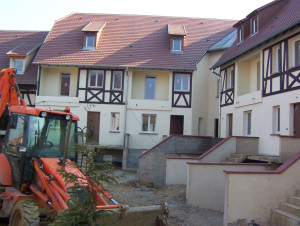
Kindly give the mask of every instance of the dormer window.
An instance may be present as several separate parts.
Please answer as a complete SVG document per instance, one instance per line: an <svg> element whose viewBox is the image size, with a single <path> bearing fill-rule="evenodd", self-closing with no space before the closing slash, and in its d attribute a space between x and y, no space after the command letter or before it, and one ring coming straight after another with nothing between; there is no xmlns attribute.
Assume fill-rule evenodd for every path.
<svg viewBox="0 0 300 226"><path fill-rule="evenodd" d="M256 16L252 21L252 34L256 34L258 31L258 20Z"/></svg>
<svg viewBox="0 0 300 226"><path fill-rule="evenodd" d="M169 23L168 28L168 33L170 37L170 53L183 53L184 41L184 36L186 36L186 32L185 27L184 25L170 25Z"/></svg>
<svg viewBox="0 0 300 226"><path fill-rule="evenodd" d="M17 72L17 74L23 74L24 72L24 60L22 59L13 59L13 68L15 68Z"/></svg>
<svg viewBox="0 0 300 226"><path fill-rule="evenodd" d="M86 40L85 47L88 48L95 48L95 36L86 36Z"/></svg>
<svg viewBox="0 0 300 226"><path fill-rule="evenodd" d="M239 29L238 30L238 43L242 42L243 40L243 29L241 28Z"/></svg>
<svg viewBox="0 0 300 226"><path fill-rule="evenodd" d="M99 40L103 29L106 24L106 22L102 22L96 21L98 22L91 22L86 25L82 30L84 32L83 49L84 50L95 50L97 46L97 44Z"/></svg>
<svg viewBox="0 0 300 226"><path fill-rule="evenodd" d="M180 39L173 39L172 51L182 51L182 40Z"/></svg>

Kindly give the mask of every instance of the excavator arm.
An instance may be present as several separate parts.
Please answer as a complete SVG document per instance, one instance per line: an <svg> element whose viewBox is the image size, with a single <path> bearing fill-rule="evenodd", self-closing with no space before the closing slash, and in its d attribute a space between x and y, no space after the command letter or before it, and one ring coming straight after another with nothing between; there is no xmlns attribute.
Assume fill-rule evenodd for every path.
<svg viewBox="0 0 300 226"><path fill-rule="evenodd" d="M0 75L0 119L8 103L9 107L14 105L17 106L22 105L25 103L19 104L19 99L20 93L17 85L15 79L16 70L11 68L7 68L9 69L5 69L1 70Z"/></svg>

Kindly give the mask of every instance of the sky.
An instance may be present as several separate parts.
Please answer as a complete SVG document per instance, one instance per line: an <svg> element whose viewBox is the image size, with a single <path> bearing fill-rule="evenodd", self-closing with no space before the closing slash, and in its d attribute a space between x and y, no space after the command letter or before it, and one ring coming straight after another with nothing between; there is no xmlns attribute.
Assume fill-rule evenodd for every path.
<svg viewBox="0 0 300 226"><path fill-rule="evenodd" d="M148 0L144 1L138 0L0 0L1 15L0 24L0 30L33 30L50 31L56 20L58 20L74 12L83 13L127 14L149 15L168 16L208 18L230 19L239 20L244 18L250 13L257 8L271 2L271 0L184 0L180 1L170 0Z"/></svg>

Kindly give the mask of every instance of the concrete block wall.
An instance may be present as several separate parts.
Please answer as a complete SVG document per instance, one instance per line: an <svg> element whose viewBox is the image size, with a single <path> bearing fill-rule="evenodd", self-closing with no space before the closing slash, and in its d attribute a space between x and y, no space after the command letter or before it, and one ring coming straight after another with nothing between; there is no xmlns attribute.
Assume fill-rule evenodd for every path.
<svg viewBox="0 0 300 226"><path fill-rule="evenodd" d="M208 137L192 136L185 136L171 135L163 141L149 150L143 154L139 156L139 167L138 171L139 179L140 183L150 186L159 187L166 187L166 157L193 157L201 155L223 139L217 138Z"/></svg>

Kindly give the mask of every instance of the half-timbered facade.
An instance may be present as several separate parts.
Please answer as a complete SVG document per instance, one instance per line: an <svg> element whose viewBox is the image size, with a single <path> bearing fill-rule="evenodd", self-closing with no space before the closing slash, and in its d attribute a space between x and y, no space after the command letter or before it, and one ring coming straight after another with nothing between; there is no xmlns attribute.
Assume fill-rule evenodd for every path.
<svg viewBox="0 0 300 226"><path fill-rule="evenodd" d="M289 1L278 0L270 3L254 11L245 18L234 25L237 31L237 40L224 54L213 68L220 68L220 73L222 80L220 103L221 121L221 136L224 137L233 135L240 136L252 136L260 138L259 145L259 153L270 155L280 155L280 143L281 137L300 137L299 109L300 103L300 64L299 60L300 48L300 19L299 15L300 5L298 0L287 0Z"/></svg>
<svg viewBox="0 0 300 226"><path fill-rule="evenodd" d="M224 49L217 49L209 51L209 47L233 31L232 27L233 21L213 19L180 18L148 16L88 14L72 14L56 22L38 54L35 63L39 65L37 106L41 107L62 110L66 106L70 106L72 111L80 117L79 127L89 132L88 141L97 143L101 146L110 146L111 151L124 151L123 159L128 159L128 167L137 167L137 156L143 151L155 145L171 134L200 135L207 135L212 136L218 133L213 121L218 118L217 100L218 76L214 76L209 69L223 53ZM102 158L111 159L110 153ZM208 92L215 92L212 96Z"/></svg>

